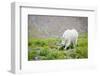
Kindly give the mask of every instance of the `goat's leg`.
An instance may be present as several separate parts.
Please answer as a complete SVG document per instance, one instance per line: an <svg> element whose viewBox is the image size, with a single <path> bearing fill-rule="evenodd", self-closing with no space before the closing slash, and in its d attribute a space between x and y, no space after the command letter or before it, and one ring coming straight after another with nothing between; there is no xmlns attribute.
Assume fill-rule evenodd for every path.
<svg viewBox="0 0 100 76"><path fill-rule="evenodd" d="M77 47L78 45L77 41L78 41L76 38L74 45L74 47Z"/></svg>
<svg viewBox="0 0 100 76"><path fill-rule="evenodd" d="M65 51L69 46L71 42L69 41L68 40L66 44L65 45L65 49L64 47Z"/></svg>

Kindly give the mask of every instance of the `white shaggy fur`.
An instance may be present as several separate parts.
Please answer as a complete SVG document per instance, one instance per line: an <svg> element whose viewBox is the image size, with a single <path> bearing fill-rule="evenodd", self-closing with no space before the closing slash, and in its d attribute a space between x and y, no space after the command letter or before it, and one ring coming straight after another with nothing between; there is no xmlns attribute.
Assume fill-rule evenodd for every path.
<svg viewBox="0 0 100 76"><path fill-rule="evenodd" d="M64 49L68 49L66 48L69 47L71 44L74 48L76 44L77 46L78 34L78 33L76 29L74 29L68 30L70 29L67 30L63 33L62 40L61 44L66 47L64 47Z"/></svg>

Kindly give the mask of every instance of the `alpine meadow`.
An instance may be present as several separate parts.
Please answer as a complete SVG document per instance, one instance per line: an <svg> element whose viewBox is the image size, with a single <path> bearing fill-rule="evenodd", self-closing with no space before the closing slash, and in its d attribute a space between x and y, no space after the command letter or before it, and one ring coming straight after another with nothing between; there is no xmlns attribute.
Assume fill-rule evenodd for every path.
<svg viewBox="0 0 100 76"><path fill-rule="evenodd" d="M42 60L56 60L67 59L65 60L70 59L81 59L88 58L88 17L84 17L70 16L60 16L44 15L28 15L28 45L27 43L28 47L28 61L30 61L35 60L33 61ZM76 36L73 31L72 33L68 32L66 33L66 37L64 38L63 39L63 35L66 30L71 30L74 29L76 30L78 34L77 39ZM63 45L62 43L63 41Z"/></svg>

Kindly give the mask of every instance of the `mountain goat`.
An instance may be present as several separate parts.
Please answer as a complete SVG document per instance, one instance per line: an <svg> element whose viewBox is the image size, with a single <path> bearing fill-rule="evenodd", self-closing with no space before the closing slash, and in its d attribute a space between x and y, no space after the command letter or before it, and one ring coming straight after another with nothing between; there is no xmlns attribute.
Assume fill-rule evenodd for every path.
<svg viewBox="0 0 100 76"><path fill-rule="evenodd" d="M76 29L74 29L68 30L70 29L66 30L63 34L61 44L63 48L64 46L64 49L67 49L71 47L74 48L77 44L78 37L78 33Z"/></svg>

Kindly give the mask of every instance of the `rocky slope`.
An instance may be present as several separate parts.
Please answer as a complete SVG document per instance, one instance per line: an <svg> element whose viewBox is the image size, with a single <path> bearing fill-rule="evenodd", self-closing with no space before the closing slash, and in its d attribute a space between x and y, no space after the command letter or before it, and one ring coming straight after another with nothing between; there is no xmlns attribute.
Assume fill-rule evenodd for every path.
<svg viewBox="0 0 100 76"><path fill-rule="evenodd" d="M86 17L78 17L64 16L50 16L36 15L28 15L28 36L31 37L38 38L42 38L57 37L61 37L64 31L68 29L73 29L73 28L75 29L80 33L88 32L88 18Z"/></svg>

